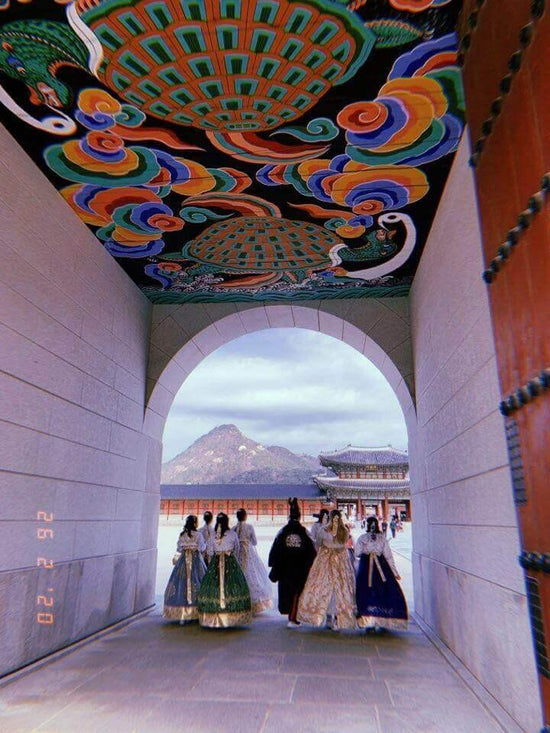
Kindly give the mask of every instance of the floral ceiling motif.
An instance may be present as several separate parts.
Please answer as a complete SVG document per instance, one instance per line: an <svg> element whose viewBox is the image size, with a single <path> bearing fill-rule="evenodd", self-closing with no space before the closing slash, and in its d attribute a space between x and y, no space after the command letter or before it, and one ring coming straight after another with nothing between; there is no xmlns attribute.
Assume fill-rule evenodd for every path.
<svg viewBox="0 0 550 733"><path fill-rule="evenodd" d="M0 112L3 121L110 253L154 302L291 299L404 295L408 292L465 120L455 29L460 2L453 0L227 0L0 0Z"/></svg>

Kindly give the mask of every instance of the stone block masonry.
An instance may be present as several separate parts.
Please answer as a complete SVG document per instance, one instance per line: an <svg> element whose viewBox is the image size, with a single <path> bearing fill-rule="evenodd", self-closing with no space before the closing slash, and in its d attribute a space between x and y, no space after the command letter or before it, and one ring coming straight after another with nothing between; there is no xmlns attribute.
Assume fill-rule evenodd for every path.
<svg viewBox="0 0 550 733"><path fill-rule="evenodd" d="M142 433L151 305L4 129L0 129L0 242L3 263L0 272L0 324L2 343L0 422L0 610L0 676L151 605L153 599L159 498L145 490L155 488L154 480L147 483L147 454L158 454L158 446Z"/></svg>

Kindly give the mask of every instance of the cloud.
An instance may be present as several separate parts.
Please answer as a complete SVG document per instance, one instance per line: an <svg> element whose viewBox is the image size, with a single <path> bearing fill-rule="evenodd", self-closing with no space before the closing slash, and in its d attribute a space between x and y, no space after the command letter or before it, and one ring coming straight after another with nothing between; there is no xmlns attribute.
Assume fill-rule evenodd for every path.
<svg viewBox="0 0 550 733"><path fill-rule="evenodd" d="M249 437L267 445L282 445L294 451L317 455L320 451L334 449L350 443L360 445L392 445L406 449L407 437L403 416L395 395L383 376L365 357L343 342L320 333L298 329L273 329L246 335L223 346L198 365L178 392L167 420L164 436L164 460L168 460L218 424L234 423Z"/></svg>

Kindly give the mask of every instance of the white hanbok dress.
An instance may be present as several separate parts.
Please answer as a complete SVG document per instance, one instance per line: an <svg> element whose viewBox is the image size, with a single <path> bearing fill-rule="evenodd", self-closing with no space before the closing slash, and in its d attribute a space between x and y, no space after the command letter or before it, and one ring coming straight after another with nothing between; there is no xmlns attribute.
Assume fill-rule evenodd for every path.
<svg viewBox="0 0 550 733"><path fill-rule="evenodd" d="M271 582L268 577L267 571L256 550L257 540L254 527L246 522L238 522L234 529L239 539L239 549L237 553L237 557L246 578L250 591L253 613L259 613L272 607L273 603Z"/></svg>
<svg viewBox="0 0 550 733"><path fill-rule="evenodd" d="M320 539L320 532L326 527L325 523L317 521L311 527L309 531L311 537L314 543L316 551L318 550L321 544Z"/></svg>

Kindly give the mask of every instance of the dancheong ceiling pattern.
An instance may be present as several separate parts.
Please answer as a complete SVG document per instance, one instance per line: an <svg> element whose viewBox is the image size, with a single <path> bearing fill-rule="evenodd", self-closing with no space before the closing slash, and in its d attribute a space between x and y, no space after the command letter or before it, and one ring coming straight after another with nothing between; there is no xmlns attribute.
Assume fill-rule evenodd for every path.
<svg viewBox="0 0 550 733"><path fill-rule="evenodd" d="M463 94L456 59L459 0L238 0L0 0L0 110L5 124L103 244L153 302L292 299L405 295L408 291L463 127Z"/></svg>

